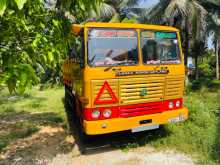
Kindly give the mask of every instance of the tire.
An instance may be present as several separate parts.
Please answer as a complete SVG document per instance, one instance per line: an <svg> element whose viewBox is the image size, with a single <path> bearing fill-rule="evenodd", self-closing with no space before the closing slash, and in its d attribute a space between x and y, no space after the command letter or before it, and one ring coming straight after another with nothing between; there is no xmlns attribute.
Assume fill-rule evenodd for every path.
<svg viewBox="0 0 220 165"><path fill-rule="evenodd" d="M67 119L68 124L70 132L73 134L74 134L77 130L80 141L85 142L85 143L89 141L90 137L89 135L85 134L84 130L83 132L83 127L81 121L80 122L80 117L77 117L76 111L77 113L76 106L76 99L73 93L71 88L67 86L65 86L65 108Z"/></svg>
<svg viewBox="0 0 220 165"><path fill-rule="evenodd" d="M72 92L72 89L69 87L65 85L65 96L64 100L65 104L65 108L67 120L70 132L73 133L75 129L74 125L75 125L77 120L76 109L76 102L75 97Z"/></svg>
<svg viewBox="0 0 220 165"><path fill-rule="evenodd" d="M83 127L81 123L78 124L78 128L79 130L78 131L80 140L84 143L88 143L91 138L91 136L86 134L83 129Z"/></svg>

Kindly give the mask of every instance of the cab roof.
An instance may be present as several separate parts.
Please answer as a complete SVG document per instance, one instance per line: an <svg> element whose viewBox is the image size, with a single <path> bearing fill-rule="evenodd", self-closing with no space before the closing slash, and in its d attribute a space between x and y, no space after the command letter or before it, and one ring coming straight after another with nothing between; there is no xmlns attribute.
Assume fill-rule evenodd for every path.
<svg viewBox="0 0 220 165"><path fill-rule="evenodd" d="M142 24L126 23L109 23L93 22L88 22L83 25L75 24L73 24L73 30L75 33L79 33L82 29L86 27L87 28L118 28L137 29L141 29L156 30L173 31L179 32L177 31L180 31L176 28L169 26L152 25L148 24Z"/></svg>

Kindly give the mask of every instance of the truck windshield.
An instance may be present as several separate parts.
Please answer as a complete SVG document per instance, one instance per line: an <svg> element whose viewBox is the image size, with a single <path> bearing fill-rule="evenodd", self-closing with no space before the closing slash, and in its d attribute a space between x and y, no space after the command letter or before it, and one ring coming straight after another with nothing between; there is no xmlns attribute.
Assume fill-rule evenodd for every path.
<svg viewBox="0 0 220 165"><path fill-rule="evenodd" d="M88 39L88 62L90 66L115 66L130 65L134 65L138 63L138 43L137 34L135 30L128 30L108 29L90 29Z"/></svg>
<svg viewBox="0 0 220 165"><path fill-rule="evenodd" d="M141 44L143 60L143 63L148 64L178 64L181 62L180 57L180 51L178 43L177 36L176 32L172 32L154 31L142 31L141 34Z"/></svg>

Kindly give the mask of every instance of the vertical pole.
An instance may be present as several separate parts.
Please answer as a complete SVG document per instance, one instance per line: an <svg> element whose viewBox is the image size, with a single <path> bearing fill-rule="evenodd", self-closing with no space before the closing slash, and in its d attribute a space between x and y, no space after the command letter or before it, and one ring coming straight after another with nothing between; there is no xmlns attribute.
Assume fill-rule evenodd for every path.
<svg viewBox="0 0 220 165"><path fill-rule="evenodd" d="M217 39L216 41L216 45L215 49L216 57L216 79L219 80L219 44Z"/></svg>

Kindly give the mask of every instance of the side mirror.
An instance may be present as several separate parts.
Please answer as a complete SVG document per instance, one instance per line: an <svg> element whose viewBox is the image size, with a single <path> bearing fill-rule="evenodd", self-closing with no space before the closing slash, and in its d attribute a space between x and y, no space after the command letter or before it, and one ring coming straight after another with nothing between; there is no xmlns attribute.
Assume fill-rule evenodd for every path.
<svg viewBox="0 0 220 165"><path fill-rule="evenodd" d="M85 62L83 54L81 54L80 57L79 61L80 67L80 68L84 68L85 66Z"/></svg>
<svg viewBox="0 0 220 165"><path fill-rule="evenodd" d="M80 57L79 62L80 60L80 67L83 68L85 67L85 47L84 40L82 37L81 43L82 47L81 48L80 56L78 57Z"/></svg>
<svg viewBox="0 0 220 165"><path fill-rule="evenodd" d="M69 58L72 59L73 63L77 64L81 67L79 68L84 68L85 67L84 60L84 56L83 55L85 54L81 53L77 53L75 49L76 48L71 48L69 51Z"/></svg>

